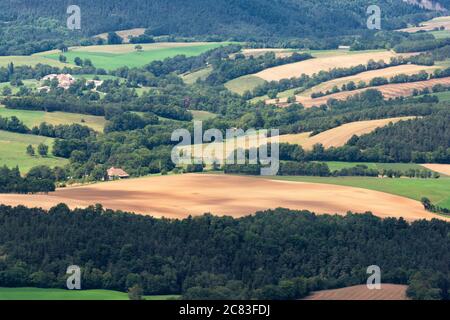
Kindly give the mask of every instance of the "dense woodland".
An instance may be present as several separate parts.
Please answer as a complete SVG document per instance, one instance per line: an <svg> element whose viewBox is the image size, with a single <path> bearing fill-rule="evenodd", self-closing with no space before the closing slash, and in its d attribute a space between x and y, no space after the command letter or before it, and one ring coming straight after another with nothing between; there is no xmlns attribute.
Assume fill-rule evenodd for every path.
<svg viewBox="0 0 450 320"><path fill-rule="evenodd" d="M410 284L409 295L418 299L444 299L449 298L450 224L440 220L408 222L392 218L380 219L369 214L344 216L315 215L309 212L283 209L271 210L242 218L205 216L178 220L159 219L104 210L99 206L71 212L65 205L59 205L48 212L38 209L0 207L0 252L4 258L0 260L0 283L4 286L64 287L65 283L65 271L69 265L79 265L82 269L82 289L103 288L124 291L135 285L141 286L145 294L182 294L185 299L298 299L315 290L365 283L367 266L376 264L382 269L382 283Z"/></svg>

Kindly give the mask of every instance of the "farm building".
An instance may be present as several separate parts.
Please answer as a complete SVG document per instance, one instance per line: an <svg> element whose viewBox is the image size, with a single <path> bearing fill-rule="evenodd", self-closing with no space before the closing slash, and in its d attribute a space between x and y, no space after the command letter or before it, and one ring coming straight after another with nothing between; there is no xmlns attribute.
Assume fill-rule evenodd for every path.
<svg viewBox="0 0 450 320"><path fill-rule="evenodd" d="M74 83L75 83L75 79L72 75L68 74L51 74L44 76L41 80L43 81L50 80L50 81L56 78L58 81L58 86L62 88L67 89Z"/></svg>
<svg viewBox="0 0 450 320"><path fill-rule="evenodd" d="M109 180L122 179L124 179L129 178L129 174L122 170L124 169L111 167L111 168L107 170L107 175Z"/></svg>

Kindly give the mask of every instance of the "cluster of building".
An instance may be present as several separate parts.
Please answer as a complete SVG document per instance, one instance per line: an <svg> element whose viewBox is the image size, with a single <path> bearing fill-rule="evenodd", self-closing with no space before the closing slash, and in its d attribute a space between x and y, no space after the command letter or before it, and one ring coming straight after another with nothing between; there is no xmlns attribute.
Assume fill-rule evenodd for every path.
<svg viewBox="0 0 450 320"><path fill-rule="evenodd" d="M40 80L44 82L48 80L49 81L53 81L55 78L58 82L58 87L63 89L66 90L77 81L76 80L71 74L50 74L45 76ZM103 81L99 80L87 80L87 83L93 83L95 88L103 84ZM50 89L50 86L43 86L38 88L38 91L47 91L47 93Z"/></svg>

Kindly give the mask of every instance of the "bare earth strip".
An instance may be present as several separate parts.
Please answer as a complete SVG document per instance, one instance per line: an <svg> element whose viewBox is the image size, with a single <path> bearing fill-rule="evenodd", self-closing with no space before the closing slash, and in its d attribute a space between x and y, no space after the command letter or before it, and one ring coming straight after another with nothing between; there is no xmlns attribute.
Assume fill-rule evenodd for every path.
<svg viewBox="0 0 450 320"><path fill-rule="evenodd" d="M339 289L325 290L315 292L303 300L409 300L406 295L407 285L386 284L382 284L380 290L369 290L366 285L360 285L343 288Z"/></svg>
<svg viewBox="0 0 450 320"><path fill-rule="evenodd" d="M450 19L449 15L444 17L439 17L423 23L420 26L416 27L411 27L397 30L399 31L413 33L420 31L431 31L437 28L445 27L445 30L450 30Z"/></svg>
<svg viewBox="0 0 450 320"><path fill-rule="evenodd" d="M249 177L207 174L188 174L180 175L150 177L102 183L92 185L59 189L55 192L48 195L24 195L0 194L0 203L8 205L20 205L49 208L59 203L66 203L71 207L83 207L100 202L106 208L129 211L156 217L184 218L190 215L200 215L208 212L218 215L229 215L235 217L240 217L251 214L259 210L281 207L310 210L319 213L333 213L344 214L348 211L359 212L371 211L376 215L382 217L403 217L408 220L442 218L424 210L420 202L406 198L381 192L351 187L333 185L297 182L278 181L254 177Z"/></svg>
<svg viewBox="0 0 450 320"><path fill-rule="evenodd" d="M313 98L301 96L296 96L296 100L302 104L307 108L314 106L319 106L327 103L329 99L344 100L351 96L358 94L370 89L374 89L380 91L383 95L385 99L410 96L413 94L414 89L421 90L427 88L431 89L434 85L441 84L445 86L450 86L450 76L445 78L441 78L415 82L407 83L391 84L361 89L350 91L346 91L333 94L313 99ZM277 104L280 106L287 106L286 99L281 99ZM276 100L268 100L268 103L276 103Z"/></svg>
<svg viewBox="0 0 450 320"><path fill-rule="evenodd" d="M132 29L122 30L116 32L123 40L124 43L129 43L129 38L130 36L134 37L142 35L145 33L145 28L136 28ZM94 38L100 38L106 40L107 40L108 36L108 34L107 33L104 33L94 36Z"/></svg>
<svg viewBox="0 0 450 320"><path fill-rule="evenodd" d="M346 68L362 64L367 64L370 59L377 61L382 60L389 63L390 58L401 56L391 51L381 51L379 52L369 52L350 54L346 54L335 56L321 57L275 67L266 69L254 75L257 76L267 81L276 81L293 77L300 77L302 74L311 75L320 71L327 71L334 68ZM403 56L407 56L409 54L403 54Z"/></svg>
<svg viewBox="0 0 450 320"><path fill-rule="evenodd" d="M438 172L445 175L450 176L450 164L423 164L422 166L431 170L434 171Z"/></svg>
<svg viewBox="0 0 450 320"><path fill-rule="evenodd" d="M323 132L309 138L299 143L304 149L311 149L316 144L320 143L326 148L342 146L348 142L353 135L361 136L362 135L373 131L378 128L383 127L391 123L395 123L404 120L412 119L416 117L398 117L396 118L391 118L374 120L351 122Z"/></svg>

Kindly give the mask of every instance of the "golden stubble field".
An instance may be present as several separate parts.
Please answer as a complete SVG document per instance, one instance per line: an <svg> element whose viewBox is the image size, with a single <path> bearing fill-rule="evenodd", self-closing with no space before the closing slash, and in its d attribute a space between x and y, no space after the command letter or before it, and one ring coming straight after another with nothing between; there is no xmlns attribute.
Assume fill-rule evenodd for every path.
<svg viewBox="0 0 450 320"><path fill-rule="evenodd" d="M369 211L380 217L403 217L408 220L437 218L437 216L425 211L420 202L406 198L381 192L351 187L313 183L280 181L257 177L248 177L214 174L182 174L115 181L83 186L63 188L47 195L30 195L0 194L0 203L8 205L24 205L30 207L49 208L59 203L65 203L72 208L100 203L106 208L128 211L156 217L182 218L210 213L240 217L271 208L283 207L293 209L305 209L320 213L345 214L350 211L361 213Z"/></svg>
<svg viewBox="0 0 450 320"><path fill-rule="evenodd" d="M268 81L278 81L284 79L301 76L302 74L311 75L320 71L327 71L334 68L346 68L359 65L360 64L367 64L371 60L377 61L382 60L388 63L392 57L407 56L412 54L397 54L392 51L375 51L373 52L369 52L345 54L333 56L318 57L316 58L294 63L288 64L266 69L253 75Z"/></svg>
<svg viewBox="0 0 450 320"><path fill-rule="evenodd" d="M349 97L361 93L370 89L374 89L380 91L385 99L391 99L399 97L404 97L411 96L415 89L420 91L426 88L430 89L437 84L441 84L445 86L450 86L450 77L446 77L444 78L430 79L430 80L407 83L389 84L380 86L372 87L350 91L345 91L321 97L317 98L313 98L301 95L296 96L296 101L308 108L325 104L331 99L341 100L345 100ZM281 99L277 102L276 100L268 100L267 103L275 103L281 106L286 106L287 97L286 99Z"/></svg>

